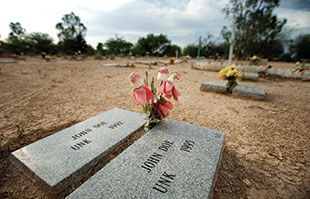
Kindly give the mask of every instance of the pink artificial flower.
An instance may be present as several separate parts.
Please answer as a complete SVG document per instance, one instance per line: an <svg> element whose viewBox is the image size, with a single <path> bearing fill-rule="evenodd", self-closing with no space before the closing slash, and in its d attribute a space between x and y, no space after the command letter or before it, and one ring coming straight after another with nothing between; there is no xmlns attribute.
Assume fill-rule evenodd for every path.
<svg viewBox="0 0 310 199"><path fill-rule="evenodd" d="M174 100L178 101L178 96L180 96L180 92L176 89L174 84L171 82L167 80L165 80L159 89L158 93L161 94L165 94L163 95L169 99L173 96Z"/></svg>
<svg viewBox="0 0 310 199"><path fill-rule="evenodd" d="M310 74L310 70L304 70L301 72L300 73L302 76L304 73L308 73L309 72Z"/></svg>
<svg viewBox="0 0 310 199"><path fill-rule="evenodd" d="M154 96L150 89L147 86L143 85L141 87L137 88L134 89L133 94L135 100L138 104L149 103L149 102Z"/></svg>
<svg viewBox="0 0 310 199"><path fill-rule="evenodd" d="M167 79L169 75L169 71L168 71L167 67L161 67L158 72L158 80L159 80L163 81Z"/></svg>
<svg viewBox="0 0 310 199"><path fill-rule="evenodd" d="M180 92L176 89L174 84L172 83L176 80L175 79L179 80L179 78L180 74L178 72L174 71L173 71L168 79L169 80L165 80L159 89L158 93L161 94L165 94L163 95L169 99L173 96L174 100L178 101L178 96L180 96Z"/></svg>
<svg viewBox="0 0 310 199"><path fill-rule="evenodd" d="M141 79L141 75L139 73L135 72L132 72L129 77L132 84L135 88L133 91L133 96L135 100L138 104L149 103L149 102L154 96L150 89L147 86L143 85L143 83Z"/></svg>
<svg viewBox="0 0 310 199"><path fill-rule="evenodd" d="M172 110L173 106L171 102L167 101L166 102L165 104L160 104L159 101L156 101L156 102L152 104L152 106L155 111L157 110L157 105L158 107L158 114L161 116L165 117L165 118L169 116L169 110Z"/></svg>

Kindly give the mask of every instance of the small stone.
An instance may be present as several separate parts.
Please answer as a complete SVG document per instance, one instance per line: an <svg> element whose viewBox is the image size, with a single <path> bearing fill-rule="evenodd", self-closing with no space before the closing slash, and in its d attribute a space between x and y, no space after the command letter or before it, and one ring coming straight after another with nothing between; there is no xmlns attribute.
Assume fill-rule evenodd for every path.
<svg viewBox="0 0 310 199"><path fill-rule="evenodd" d="M246 187L251 188L252 185L250 181L248 180L250 179L244 179L243 182L248 186Z"/></svg>
<svg viewBox="0 0 310 199"><path fill-rule="evenodd" d="M278 113L274 111L271 111L270 114L275 115Z"/></svg>

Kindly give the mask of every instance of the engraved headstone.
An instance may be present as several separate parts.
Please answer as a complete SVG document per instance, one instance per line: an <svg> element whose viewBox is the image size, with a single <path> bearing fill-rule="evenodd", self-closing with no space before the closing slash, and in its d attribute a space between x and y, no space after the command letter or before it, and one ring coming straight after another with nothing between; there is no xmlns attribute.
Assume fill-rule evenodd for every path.
<svg viewBox="0 0 310 199"><path fill-rule="evenodd" d="M115 108L70 127L15 151L11 155L12 162L23 172L27 175L34 181L38 181L49 187L53 192L57 193L63 190L68 186L77 182L84 177L86 172L100 160L129 136L143 126L146 121L144 115L137 113Z"/></svg>
<svg viewBox="0 0 310 199"><path fill-rule="evenodd" d="M67 197L68 199L107 198L207 198L211 198L216 179L217 172L221 159L224 146L224 141L225 133L218 131L166 119L137 141L126 150L93 176Z"/></svg>

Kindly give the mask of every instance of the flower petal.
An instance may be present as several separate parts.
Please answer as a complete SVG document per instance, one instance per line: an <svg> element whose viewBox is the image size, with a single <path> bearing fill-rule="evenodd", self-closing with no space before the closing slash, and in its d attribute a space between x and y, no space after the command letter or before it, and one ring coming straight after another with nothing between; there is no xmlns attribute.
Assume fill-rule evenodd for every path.
<svg viewBox="0 0 310 199"><path fill-rule="evenodd" d="M182 95L181 94L174 86L173 88L173 96L174 100L178 101L178 96Z"/></svg>

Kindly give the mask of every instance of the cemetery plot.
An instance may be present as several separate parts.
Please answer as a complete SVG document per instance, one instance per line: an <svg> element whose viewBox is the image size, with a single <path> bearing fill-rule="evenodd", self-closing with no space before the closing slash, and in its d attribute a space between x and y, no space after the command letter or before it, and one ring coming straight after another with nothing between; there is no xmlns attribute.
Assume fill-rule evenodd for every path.
<svg viewBox="0 0 310 199"><path fill-rule="evenodd" d="M17 166L17 168L27 175L34 181L42 182L50 188L53 192L57 193L63 190L68 186L77 182L84 177L86 171L94 165L96 165L100 159L104 158L107 154L134 132L141 128L145 122L145 115L116 108L103 113L45 138L13 152L11 155L12 162Z"/></svg>
<svg viewBox="0 0 310 199"><path fill-rule="evenodd" d="M248 97L256 100L260 100L265 99L265 92L263 88L253 86L243 85L237 85L232 91L232 95L237 96L244 97ZM222 82L215 81L211 82L206 82L201 84L201 88L200 89L201 91L212 92L228 94L227 91L227 87L225 82Z"/></svg>
<svg viewBox="0 0 310 199"><path fill-rule="evenodd" d="M265 75L268 76L283 78L292 79L310 80L310 72L306 71L303 73L301 73L298 71L293 72L292 70L284 69L279 69L271 67L267 70L266 71Z"/></svg>
<svg viewBox="0 0 310 199"><path fill-rule="evenodd" d="M66 199L87 198L208 198L212 197L212 191L215 184L217 171L220 163L224 146L224 141L225 133L218 131L192 125L166 119L161 123L157 125L143 137L136 142L72 193Z"/></svg>

